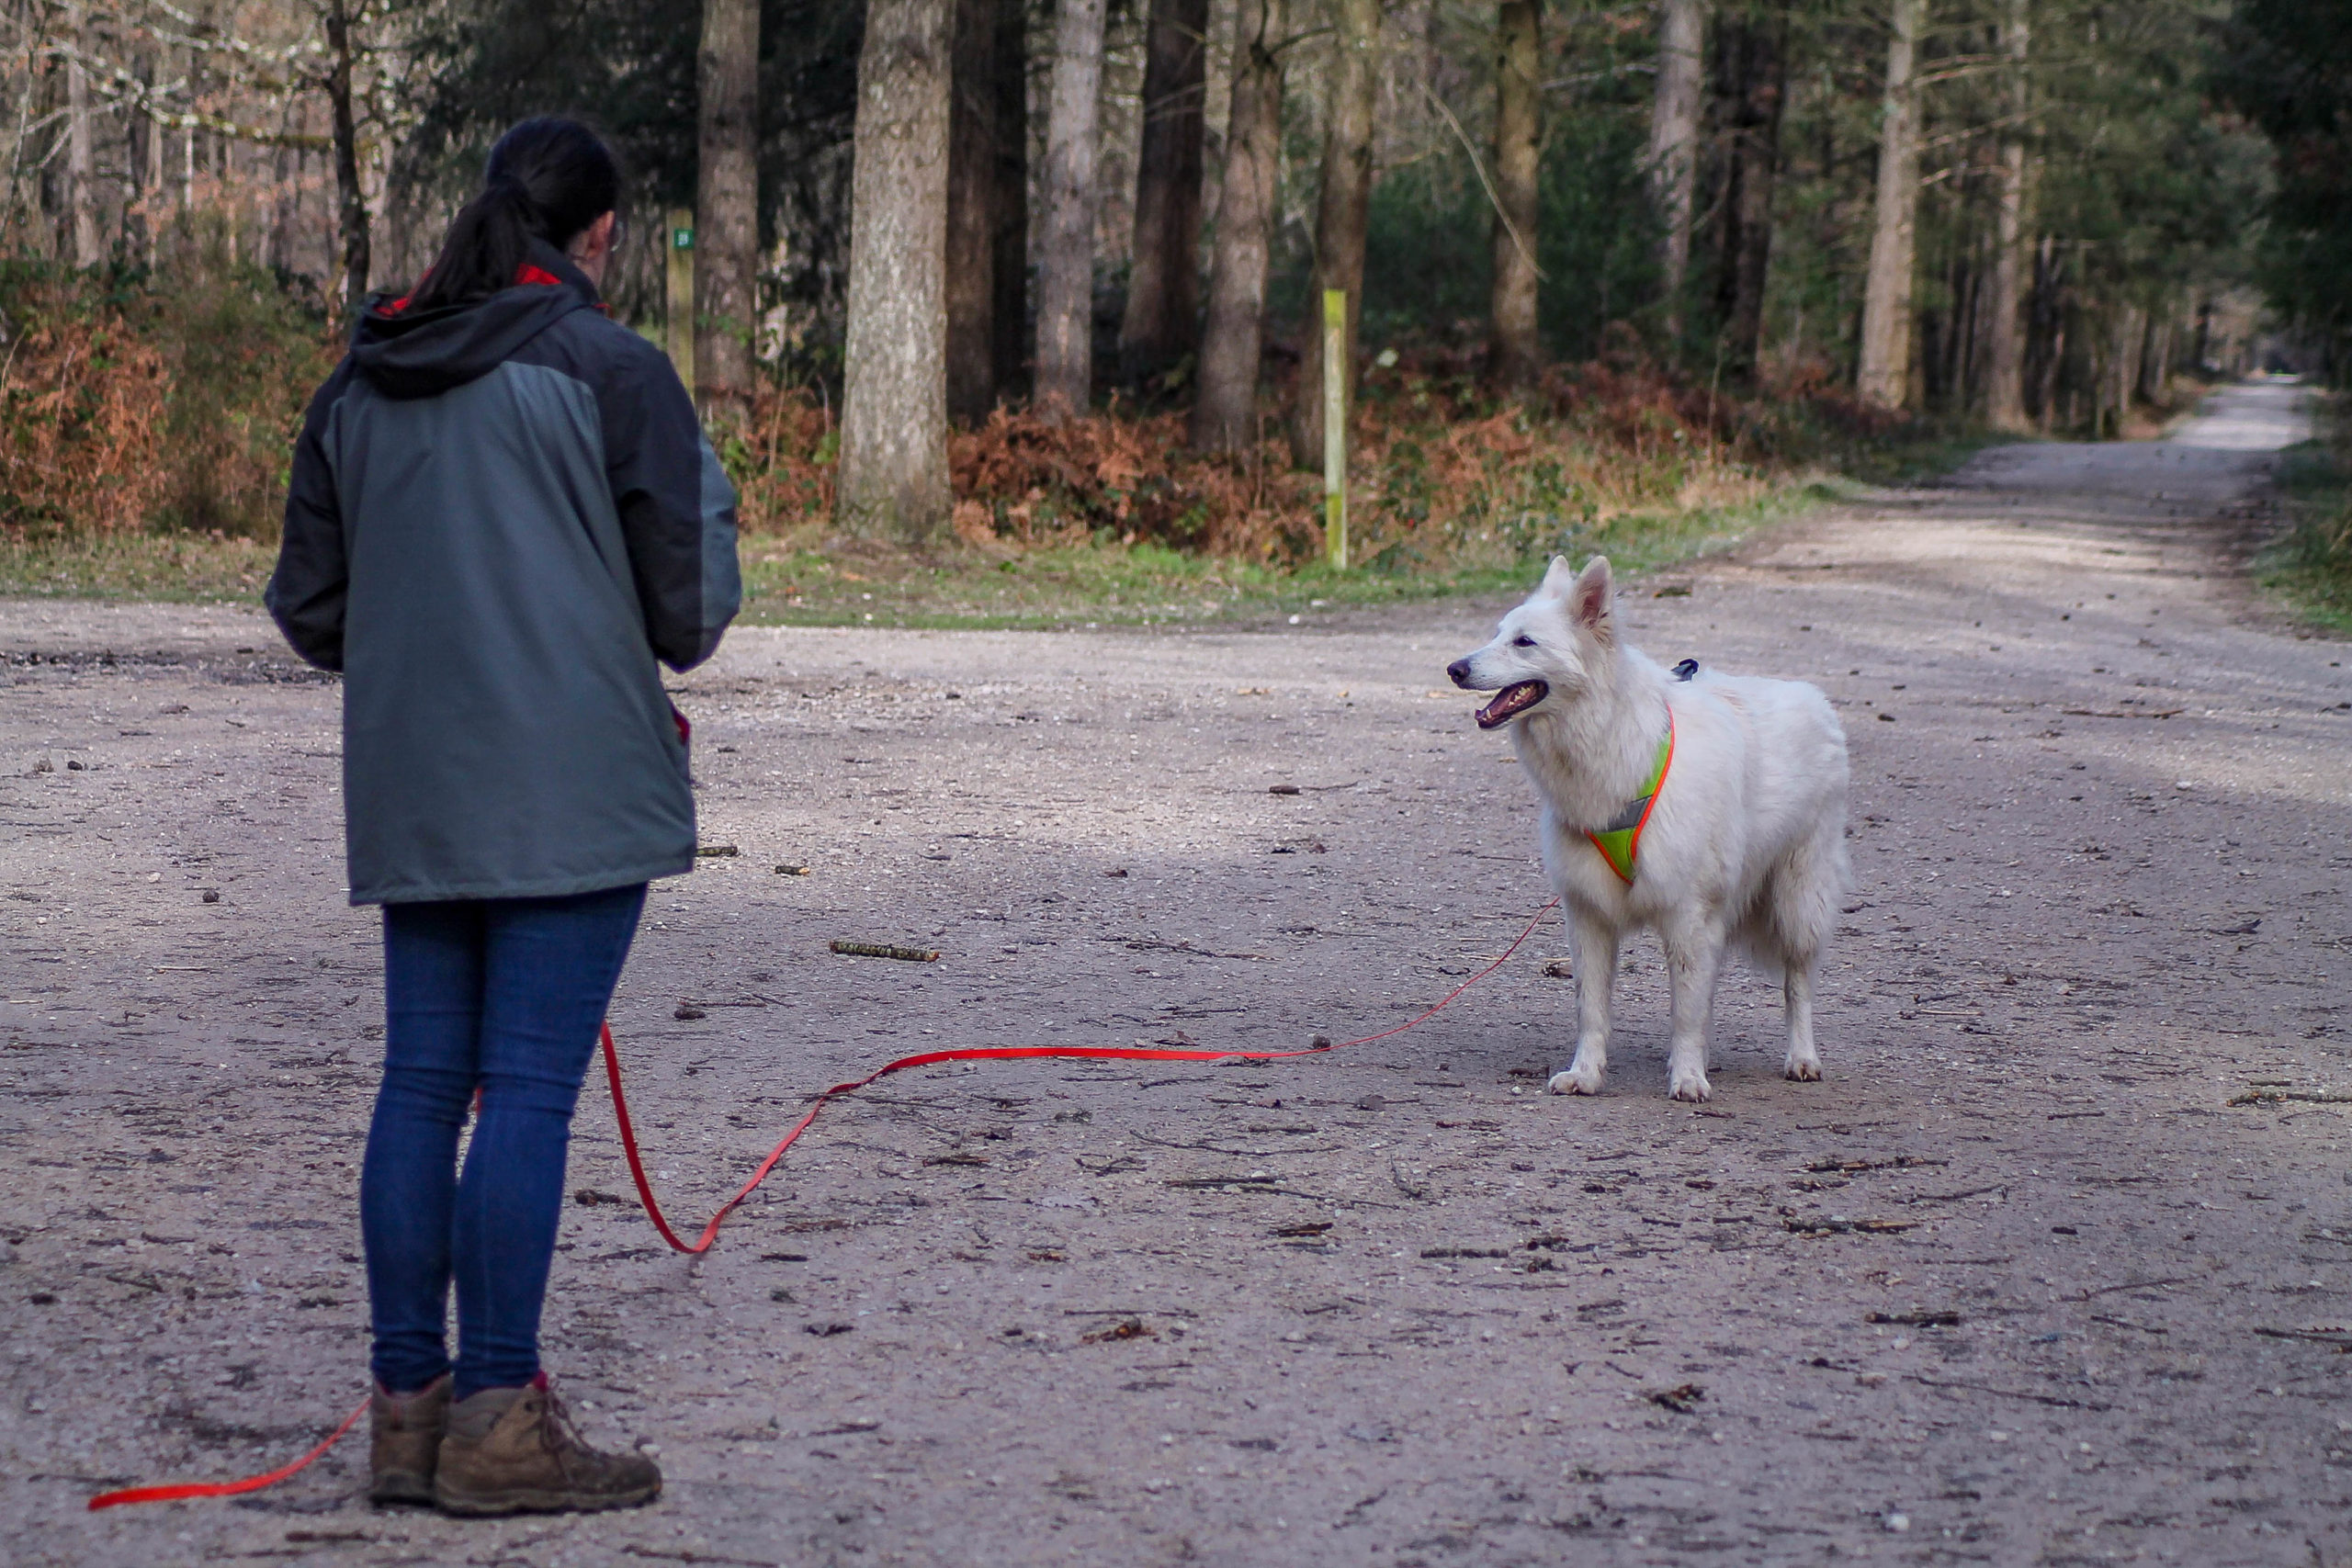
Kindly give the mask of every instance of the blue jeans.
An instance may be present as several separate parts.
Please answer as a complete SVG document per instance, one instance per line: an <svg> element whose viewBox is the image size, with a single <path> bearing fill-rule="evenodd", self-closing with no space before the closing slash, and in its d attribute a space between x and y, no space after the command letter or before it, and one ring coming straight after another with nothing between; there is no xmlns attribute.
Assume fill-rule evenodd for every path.
<svg viewBox="0 0 2352 1568"><path fill-rule="evenodd" d="M644 884L572 897L389 905L384 908L387 1018L386 1060L362 1170L360 1201L374 1334L372 1365L377 1381L393 1393L417 1391L452 1369L444 1337L447 1295L454 1280L459 1334L454 1394L527 1383L538 1373L537 1327L561 1210L571 1115L647 896ZM481 1110L461 1176L456 1168L458 1136L478 1088Z"/></svg>

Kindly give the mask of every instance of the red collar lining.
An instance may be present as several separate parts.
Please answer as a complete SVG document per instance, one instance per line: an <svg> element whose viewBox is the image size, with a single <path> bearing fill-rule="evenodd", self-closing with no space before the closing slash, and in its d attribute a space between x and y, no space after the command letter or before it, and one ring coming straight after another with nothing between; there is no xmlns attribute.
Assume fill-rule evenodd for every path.
<svg viewBox="0 0 2352 1568"><path fill-rule="evenodd" d="M532 263L526 262L517 268L512 286L561 287L564 281L560 276ZM397 315L407 309L413 296L410 294L390 301L381 308L381 314ZM420 288L424 280L421 276L419 282Z"/></svg>

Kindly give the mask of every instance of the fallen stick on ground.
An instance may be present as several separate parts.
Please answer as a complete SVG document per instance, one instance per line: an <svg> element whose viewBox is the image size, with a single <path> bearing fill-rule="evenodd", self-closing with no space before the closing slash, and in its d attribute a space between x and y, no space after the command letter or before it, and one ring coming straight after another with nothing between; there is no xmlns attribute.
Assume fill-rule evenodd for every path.
<svg viewBox="0 0 2352 1568"><path fill-rule="evenodd" d="M942 955L936 951L892 945L835 940L828 943L831 952L841 954L886 958L914 962L936 962Z"/></svg>

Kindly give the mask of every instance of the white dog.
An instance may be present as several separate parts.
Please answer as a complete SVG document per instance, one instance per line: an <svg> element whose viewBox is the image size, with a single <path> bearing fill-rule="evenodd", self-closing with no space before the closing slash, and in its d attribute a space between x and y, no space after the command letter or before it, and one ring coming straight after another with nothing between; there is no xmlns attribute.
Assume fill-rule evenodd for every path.
<svg viewBox="0 0 2352 1568"><path fill-rule="evenodd" d="M1646 926L1658 931L1670 976L1672 1026L1668 1089L1677 1100L1707 1100L1708 1032L1718 971L1728 945L1783 972L1790 1079L1820 1077L1811 1017L1815 969L1849 877L1843 836L1849 766L1843 731L1824 693L1805 682L1668 671L1623 642L1615 618L1610 563L1595 557L1579 575L1555 557L1536 592L1504 617L1493 641L1448 667L1456 686L1497 694L1476 716L1483 728L1505 727L1543 801L1542 842L1548 878L1562 898L1571 931L1578 1006L1577 1048L1570 1066L1549 1080L1553 1092L1597 1094L1603 1084L1617 950L1626 931Z"/></svg>

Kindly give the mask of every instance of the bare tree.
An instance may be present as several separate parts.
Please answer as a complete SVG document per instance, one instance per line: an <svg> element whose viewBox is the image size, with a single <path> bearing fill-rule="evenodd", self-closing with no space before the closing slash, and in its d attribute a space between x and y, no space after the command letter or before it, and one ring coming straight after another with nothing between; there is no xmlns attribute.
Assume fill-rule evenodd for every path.
<svg viewBox="0 0 2352 1568"><path fill-rule="evenodd" d="M872 0L859 62L842 415L836 496L836 524L849 535L919 544L934 540L947 528L953 509L946 461L944 262L952 0Z"/></svg>
<svg viewBox="0 0 2352 1568"><path fill-rule="evenodd" d="M1661 0L1657 66L1648 147L1648 168L1653 201L1662 224L1658 261L1668 336L1680 335L1681 297L1690 251L1703 68L1706 0Z"/></svg>
<svg viewBox="0 0 2352 1568"><path fill-rule="evenodd" d="M748 406L753 385L752 336L756 321L759 265L757 177L760 0L704 0L698 66L698 153L695 361L696 390L707 409L740 411Z"/></svg>
<svg viewBox="0 0 2352 1568"><path fill-rule="evenodd" d="M151 110L141 118L143 161L141 236L145 259L152 268L158 259L160 236L164 223L164 127ZM160 67L157 54L148 54L141 61L141 76L152 104L153 82Z"/></svg>
<svg viewBox="0 0 2352 1568"><path fill-rule="evenodd" d="M1498 209L1492 230L1492 284L1490 299L1489 371L1498 386L1516 391L1533 383L1543 360L1538 328L1539 273L1534 254L1539 213L1542 126L1541 0L1502 0L1498 10L1496 54L1497 107L1494 179Z"/></svg>
<svg viewBox="0 0 2352 1568"><path fill-rule="evenodd" d="M1205 117L1205 76L1208 0L1152 0L1143 90L1143 120L1138 154L1133 260L1120 341L1120 377L1129 383L1140 382L1178 364L1197 347L1200 291L1198 252L1201 227Z"/></svg>
<svg viewBox="0 0 2352 1568"><path fill-rule="evenodd" d="M1044 189L1045 231L1040 244L1034 404L1050 421L1083 415L1091 402L1096 157L1105 21L1105 0L1058 0L1056 19L1056 54L1050 85Z"/></svg>
<svg viewBox="0 0 2352 1568"><path fill-rule="evenodd" d="M1919 183L1916 60L1917 43L1925 21L1926 0L1891 0L1889 43L1883 107L1873 234L1868 268L1857 389L1862 402L1882 409L1899 410L1908 401L1912 332L1911 309Z"/></svg>
<svg viewBox="0 0 2352 1568"><path fill-rule="evenodd" d="M1283 71L1280 53L1283 0L1243 0L1235 49L1230 107L1201 360L1200 390L1189 423L1191 445L1202 451L1238 451L1253 445L1267 280L1276 195Z"/></svg>
<svg viewBox="0 0 2352 1568"><path fill-rule="evenodd" d="M89 76L81 56L85 24L78 6L67 12L65 25L74 51L66 62L68 200L74 265L83 269L96 266L104 258L99 228Z"/></svg>
<svg viewBox="0 0 2352 1568"><path fill-rule="evenodd" d="M1006 0L955 0L952 86L948 151L946 304L946 401L950 418L963 424L985 420L996 398L994 337L998 107L996 76L997 12Z"/></svg>
<svg viewBox="0 0 2352 1568"><path fill-rule="evenodd" d="M991 336L995 397L1001 400L1019 395L1030 337L1027 320L1029 199L1028 17L1027 0L999 0L996 9L994 56L995 174L991 209L992 261Z"/></svg>
<svg viewBox="0 0 2352 1568"><path fill-rule="evenodd" d="M2020 317L2026 241L2023 225L2027 176L2024 119L2030 105L2027 67L2030 41L2029 0L2007 0L1999 39L2009 67L2008 96L2011 120L2001 141L1988 344L1986 421L1996 430L2022 433L2029 428L2023 400L2024 340Z"/></svg>
<svg viewBox="0 0 2352 1568"><path fill-rule="evenodd" d="M356 311L366 299L370 280L371 242L368 205L361 183L354 102L354 54L347 0L327 0L324 17L329 60L325 85L329 101L338 203L338 235L341 274L340 303L345 313ZM195 128L191 123L186 130L187 158L193 164Z"/></svg>

